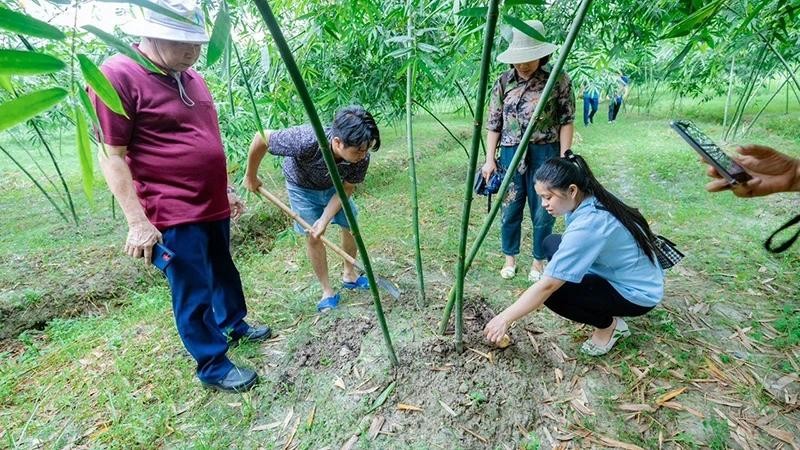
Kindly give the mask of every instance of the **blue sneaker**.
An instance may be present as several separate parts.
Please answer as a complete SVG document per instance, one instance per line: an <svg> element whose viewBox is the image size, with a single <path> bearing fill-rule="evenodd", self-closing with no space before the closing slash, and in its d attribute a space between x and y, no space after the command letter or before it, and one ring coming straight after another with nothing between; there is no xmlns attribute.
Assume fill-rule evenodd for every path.
<svg viewBox="0 0 800 450"><path fill-rule="evenodd" d="M364 275L360 275L356 280L351 282L343 281L342 286L343 288L353 290L369 290L370 288L368 278Z"/></svg>
<svg viewBox="0 0 800 450"><path fill-rule="evenodd" d="M327 310L336 308L341 300L339 293L336 293L335 295L322 299L317 305L317 311L322 312Z"/></svg>

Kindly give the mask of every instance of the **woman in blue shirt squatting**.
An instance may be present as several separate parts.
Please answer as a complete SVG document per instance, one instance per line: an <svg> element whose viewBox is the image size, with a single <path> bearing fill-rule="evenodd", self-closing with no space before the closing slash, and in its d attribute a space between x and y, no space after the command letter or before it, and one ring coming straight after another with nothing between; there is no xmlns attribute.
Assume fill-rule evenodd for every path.
<svg viewBox="0 0 800 450"><path fill-rule="evenodd" d="M494 343L499 343L508 330L510 324L544 305L560 316L595 327L593 334L582 346L582 352L596 357L609 352L617 340L630 335L629 329L622 317L645 315L660 302L663 296L664 276L651 243L654 236L646 220L638 210L627 205L607 190L597 181L584 159L568 150L563 158L554 158L545 162L535 173L535 190L547 212L553 216L565 215L566 227L563 235L549 235L544 242L545 252L549 262L541 279L526 290L519 299L491 320L484 329L485 338Z"/></svg>

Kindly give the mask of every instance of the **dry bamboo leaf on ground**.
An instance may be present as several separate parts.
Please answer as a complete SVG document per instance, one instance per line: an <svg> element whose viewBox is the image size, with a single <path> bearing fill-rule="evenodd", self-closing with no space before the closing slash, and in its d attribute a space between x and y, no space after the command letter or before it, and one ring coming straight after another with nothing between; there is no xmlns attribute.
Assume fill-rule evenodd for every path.
<svg viewBox="0 0 800 450"><path fill-rule="evenodd" d="M720 399L712 397L705 397L706 400L719 404L736 408L740 408L743 407L743 404L738 402L727 400Z"/></svg>
<svg viewBox="0 0 800 450"><path fill-rule="evenodd" d="M351 450L359 440L359 435L353 435L350 439L343 444L340 450Z"/></svg>
<svg viewBox="0 0 800 450"><path fill-rule="evenodd" d="M458 415L455 411L444 402L442 400L438 400L439 403L446 412L452 416L455 417Z"/></svg>
<svg viewBox="0 0 800 450"><path fill-rule="evenodd" d="M313 425L316 409L316 405L313 405L310 413L307 420L306 424L306 428L310 429Z"/></svg>
<svg viewBox="0 0 800 450"><path fill-rule="evenodd" d="M342 378L338 376L334 383L334 387L335 386L342 390L346 390L346 387L344 382Z"/></svg>
<svg viewBox="0 0 800 450"><path fill-rule="evenodd" d="M633 404L627 403L629 404L622 404L618 406L618 409L629 412L652 412L656 409L647 404Z"/></svg>
<svg viewBox="0 0 800 450"><path fill-rule="evenodd" d="M683 387L681 388L675 389L661 396L656 400L656 404L660 405L668 401L673 399L687 390L687 387Z"/></svg>
<svg viewBox="0 0 800 450"><path fill-rule="evenodd" d="M526 333L533 348L535 353L539 353L539 346L532 332L526 329Z"/></svg>
<svg viewBox="0 0 800 450"><path fill-rule="evenodd" d="M627 443L613 439L609 437L600 435L594 435L601 443L614 448L619 448L627 450L646 450L634 444Z"/></svg>
<svg viewBox="0 0 800 450"><path fill-rule="evenodd" d="M486 444L490 443L488 439L469 429L465 427L461 426L462 430L466 432L471 435L485 444Z"/></svg>
<svg viewBox="0 0 800 450"><path fill-rule="evenodd" d="M554 368L554 375L556 384L560 384L563 380L563 371L559 368Z"/></svg>
<svg viewBox="0 0 800 450"><path fill-rule="evenodd" d="M257 432L264 431L276 428L278 428L281 424L280 420L272 423L259 425L254 427L249 431L253 432Z"/></svg>
<svg viewBox="0 0 800 450"><path fill-rule="evenodd" d="M398 403L397 405L397 409L401 411L408 411L421 412L424 410L423 409L415 405L403 403Z"/></svg>
<svg viewBox="0 0 800 450"><path fill-rule="evenodd" d="M373 418L372 422L368 431L368 436L370 440L374 440L380 432L385 422L385 417L381 415L378 415Z"/></svg>
<svg viewBox="0 0 800 450"><path fill-rule="evenodd" d="M299 416L296 420L292 430L283 448L283 450L287 450L290 446L296 434L301 419Z"/></svg>
<svg viewBox="0 0 800 450"><path fill-rule="evenodd" d="M468 347L467 349L480 356L486 359L491 361L491 356L488 354L472 348Z"/></svg>
<svg viewBox="0 0 800 450"><path fill-rule="evenodd" d="M668 401L660 404L660 406L666 407L672 409L679 411L685 411L701 419L705 418L704 414L697 410L683 405L677 402L673 401Z"/></svg>
<svg viewBox="0 0 800 450"><path fill-rule="evenodd" d="M364 395L372 393L376 391L381 387L376 385L374 387L362 390L358 390L352 391L347 393L347 395Z"/></svg>
<svg viewBox="0 0 800 450"><path fill-rule="evenodd" d="M765 426L756 424L759 428L769 435L786 443L797 449L798 445L795 441L795 435L786 431L772 427Z"/></svg>
<svg viewBox="0 0 800 450"><path fill-rule="evenodd" d="M281 429L282 431L285 430L292 418L294 413L293 412L293 407L292 407L287 414L282 424Z"/></svg>

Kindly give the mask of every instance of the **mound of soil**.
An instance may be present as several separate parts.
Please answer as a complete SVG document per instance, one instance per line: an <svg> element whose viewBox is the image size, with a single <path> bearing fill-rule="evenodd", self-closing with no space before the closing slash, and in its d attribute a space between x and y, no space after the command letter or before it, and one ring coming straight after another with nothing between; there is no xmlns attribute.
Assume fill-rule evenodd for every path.
<svg viewBox="0 0 800 450"><path fill-rule="evenodd" d="M519 441L537 421L538 413L536 406L541 400L541 387L536 382L544 372L552 372L552 363L540 356L538 346L534 347L526 335L526 331L514 329L510 333L513 344L504 350L488 346L482 334L484 326L495 314L480 298L464 308L464 353L457 354L452 336L432 336L404 346L398 356L402 362L394 375L397 382L395 402L389 402L379 411L386 420L383 430L397 433L395 437L408 436L407 444L419 443L419 436L432 436L432 442L449 448L457 441L459 447L481 447L490 443ZM423 411L413 412L398 408L398 402L419 407Z"/></svg>

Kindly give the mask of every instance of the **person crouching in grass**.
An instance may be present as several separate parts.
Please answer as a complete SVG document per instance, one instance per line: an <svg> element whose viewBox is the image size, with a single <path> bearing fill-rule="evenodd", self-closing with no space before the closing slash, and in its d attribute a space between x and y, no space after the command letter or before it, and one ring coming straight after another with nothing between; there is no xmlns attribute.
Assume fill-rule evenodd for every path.
<svg viewBox="0 0 800 450"><path fill-rule="evenodd" d="M582 352L594 357L607 353L619 339L631 334L622 316L641 316L653 309L662 299L664 288L664 275L656 257L652 243L654 236L645 218L635 209L627 205L605 189L596 179L583 158L567 150L564 158L554 158L545 162L535 173L535 190L548 213L554 216L565 215L566 227L563 235L551 235L545 238L544 247L549 262L541 279L526 290L518 300L495 317L485 326L484 333L489 342L498 343L503 338L511 323L544 305L562 317L595 327L593 334L582 346Z"/></svg>
<svg viewBox="0 0 800 450"><path fill-rule="evenodd" d="M264 138L257 132L250 146L245 179L245 188L256 193L262 184L257 175L259 166L266 152L284 157L283 168L291 208L313 227L309 234L296 222L294 228L298 233L307 237L307 253L322 288L322 297L316 308L319 312L337 307L340 301L340 294L333 289L329 280L326 250L321 239L331 221L341 227L342 247L349 255L356 257L357 247L328 170L313 128L308 124L275 131L265 131ZM377 151L380 146L379 130L371 114L361 106L353 105L339 110L335 115L333 122L325 131L340 175L353 212L357 213L356 206L350 197L359 183L363 182L370 162L370 151ZM356 273L352 264L345 260L343 264L342 286L346 289L368 290L370 285L365 275Z"/></svg>

